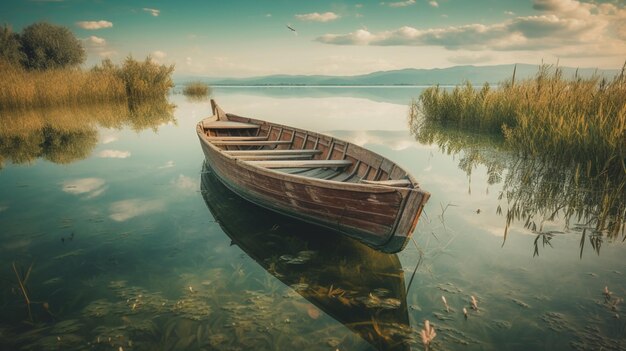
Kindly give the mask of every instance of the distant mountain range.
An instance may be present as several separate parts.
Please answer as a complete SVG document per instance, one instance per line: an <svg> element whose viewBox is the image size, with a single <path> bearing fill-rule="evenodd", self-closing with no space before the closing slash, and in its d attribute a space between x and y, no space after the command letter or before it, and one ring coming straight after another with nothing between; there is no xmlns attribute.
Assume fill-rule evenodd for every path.
<svg viewBox="0 0 626 351"><path fill-rule="evenodd" d="M375 72L363 75L345 76L305 75L274 75L244 78L218 78L191 76L180 76L175 78L176 84L183 84L190 81L201 81L214 86L344 86L378 86L401 85L427 85L440 84L444 85L459 84L470 80L473 84L498 83L511 78L514 67L513 63L505 65L479 66L469 65L438 69L407 69ZM573 77L578 69L578 76L590 76L595 73L607 78L613 78L620 70L599 70L591 68L582 68L562 67L564 77ZM538 72L538 65L522 64L517 64L516 73L516 79L530 78Z"/></svg>

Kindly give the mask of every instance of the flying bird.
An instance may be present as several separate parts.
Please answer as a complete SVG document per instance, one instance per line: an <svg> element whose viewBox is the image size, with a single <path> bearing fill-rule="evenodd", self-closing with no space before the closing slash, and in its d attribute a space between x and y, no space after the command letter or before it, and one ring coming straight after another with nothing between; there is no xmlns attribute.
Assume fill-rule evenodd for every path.
<svg viewBox="0 0 626 351"><path fill-rule="evenodd" d="M291 26L289 24L285 26L287 27L287 28L293 32L294 32L295 35L298 35L297 31Z"/></svg>

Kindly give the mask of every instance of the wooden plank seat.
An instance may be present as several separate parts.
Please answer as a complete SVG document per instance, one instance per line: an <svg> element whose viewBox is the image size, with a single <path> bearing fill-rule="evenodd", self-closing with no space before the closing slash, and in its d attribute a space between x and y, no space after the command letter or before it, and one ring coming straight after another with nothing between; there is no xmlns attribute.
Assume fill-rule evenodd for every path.
<svg viewBox="0 0 626 351"><path fill-rule="evenodd" d="M209 122L203 122L203 127L206 129L258 129L260 126L257 124L246 123L230 121L211 121Z"/></svg>
<svg viewBox="0 0 626 351"><path fill-rule="evenodd" d="M301 150L293 149L265 149L261 150L228 150L223 152L233 156L256 155L310 155L321 154L322 152L321 150L311 149L299 149Z"/></svg>
<svg viewBox="0 0 626 351"><path fill-rule="evenodd" d="M290 140L268 141L267 140L255 141L239 141L219 140L215 140L210 142L216 145L239 146L256 146L279 145L290 144L293 142Z"/></svg>
<svg viewBox="0 0 626 351"><path fill-rule="evenodd" d="M346 167L352 165L352 162L348 160L290 160L288 161L282 160L270 161L247 161L251 164L267 168L331 168Z"/></svg>
<svg viewBox="0 0 626 351"><path fill-rule="evenodd" d="M291 160L306 159L310 159L314 155L306 154L298 154L294 155L248 155L236 156L237 159L242 160Z"/></svg>
<svg viewBox="0 0 626 351"><path fill-rule="evenodd" d="M207 140L212 141L256 141L267 140L267 136L214 136L212 137L207 137Z"/></svg>
<svg viewBox="0 0 626 351"><path fill-rule="evenodd" d="M413 184L407 179L398 179L396 180L372 181L373 180L361 180L362 183L376 185L380 185L394 187L407 187Z"/></svg>

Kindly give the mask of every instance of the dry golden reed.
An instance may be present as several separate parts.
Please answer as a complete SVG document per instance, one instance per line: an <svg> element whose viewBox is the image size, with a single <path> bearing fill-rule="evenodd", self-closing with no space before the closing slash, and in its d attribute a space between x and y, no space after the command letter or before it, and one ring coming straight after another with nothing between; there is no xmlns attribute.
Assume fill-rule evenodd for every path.
<svg viewBox="0 0 626 351"><path fill-rule="evenodd" d="M185 96L198 97L207 97L211 94L211 90L209 86L206 84L202 82L189 82L191 83L187 83L183 89L183 93Z"/></svg>
<svg viewBox="0 0 626 351"><path fill-rule="evenodd" d="M626 172L624 161L626 154L626 79L624 69L611 80L595 76L584 78L576 75L570 79L563 78L561 69L543 65L533 79L515 81L515 76L494 89L487 84L478 90L468 83L448 91L437 86L426 89L412 107L413 112L422 111L424 123L435 123L474 131L500 134L504 136L506 144L523 155L551 157L569 163L587 163L587 172L596 174L605 170L613 172Z"/></svg>
<svg viewBox="0 0 626 351"><path fill-rule="evenodd" d="M110 102L124 102L165 97L173 85L171 77L174 67L155 64L149 58L144 61L137 61L129 57L119 66L113 64L108 60L90 70L84 70L71 68L42 70L26 70L20 67L0 61L0 110L65 106Z"/></svg>

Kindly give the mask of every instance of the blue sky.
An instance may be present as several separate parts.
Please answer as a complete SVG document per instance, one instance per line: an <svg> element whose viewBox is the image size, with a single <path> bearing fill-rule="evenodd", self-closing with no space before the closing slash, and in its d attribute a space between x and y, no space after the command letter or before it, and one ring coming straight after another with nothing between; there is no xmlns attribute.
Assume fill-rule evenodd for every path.
<svg viewBox="0 0 626 351"><path fill-rule="evenodd" d="M235 77L274 74L316 74L349 75L404 68L440 68L465 64L484 65L520 62L538 64L542 62L581 67L620 68L626 59L626 1L620 0L587 2L574 0L493 0L303 1L275 0L182 1L48 0L3 0L0 4L0 23L9 23L16 32L37 21L44 21L69 27L83 42L88 54L87 67L107 57L117 62L129 55L139 59L150 55L157 62L176 65L176 73L224 77ZM287 24L295 29L297 34L288 29Z"/></svg>

